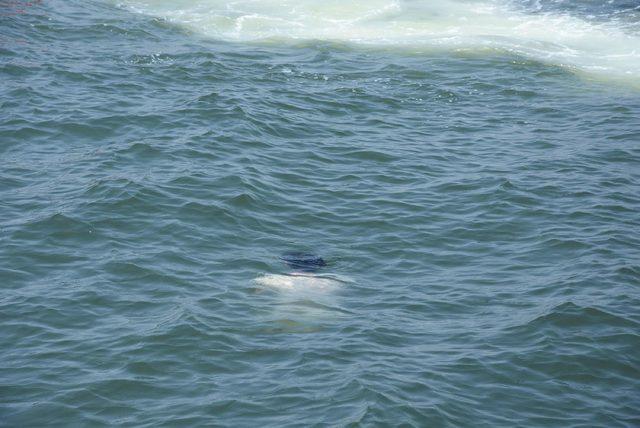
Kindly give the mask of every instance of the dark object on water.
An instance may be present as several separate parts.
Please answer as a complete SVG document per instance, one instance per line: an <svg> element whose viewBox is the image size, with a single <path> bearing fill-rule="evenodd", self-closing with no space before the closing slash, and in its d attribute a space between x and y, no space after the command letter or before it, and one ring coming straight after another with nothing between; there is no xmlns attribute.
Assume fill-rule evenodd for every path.
<svg viewBox="0 0 640 428"><path fill-rule="evenodd" d="M321 267L326 266L326 262L319 256L307 253L287 253L280 257L290 268L307 272L314 272L321 268Z"/></svg>

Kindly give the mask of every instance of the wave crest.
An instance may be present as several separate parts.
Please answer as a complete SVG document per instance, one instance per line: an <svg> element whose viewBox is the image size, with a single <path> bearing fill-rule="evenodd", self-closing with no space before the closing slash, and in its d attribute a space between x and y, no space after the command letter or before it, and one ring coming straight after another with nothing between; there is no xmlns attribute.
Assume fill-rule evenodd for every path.
<svg viewBox="0 0 640 428"><path fill-rule="evenodd" d="M495 51L518 55L580 71L615 77L640 79L640 36L617 15L598 21L590 20L564 11L528 12L502 0L444 0L436 2L420 2L409 0L380 0L330 1L320 2L312 0L257 1L251 0L185 0L178 3L166 0L144 1L126 0L120 5L134 11L154 16L185 27L200 34L222 40L248 42L270 42L317 40L397 47L404 49L432 50Z"/></svg>

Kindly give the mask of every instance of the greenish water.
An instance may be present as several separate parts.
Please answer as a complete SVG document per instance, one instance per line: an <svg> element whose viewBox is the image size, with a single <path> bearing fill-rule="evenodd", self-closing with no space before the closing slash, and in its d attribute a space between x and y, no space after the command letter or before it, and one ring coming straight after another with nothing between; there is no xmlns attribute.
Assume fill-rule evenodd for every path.
<svg viewBox="0 0 640 428"><path fill-rule="evenodd" d="M640 60L634 51L618 62L607 59L605 49L621 49L638 38L638 10L634 2L514 2L499 15L569 24L587 33L580 39L540 39L505 27L492 36L493 14L451 46L399 32L400 23L433 23L480 3L442 1L442 10L423 9L417 2L376 2L376 8L396 15L368 15L366 3L353 2L350 10L314 8L320 3L301 1L300 23L265 1L262 21L236 31L255 11L239 15L223 1L122 2L44 0L36 3L0 2L0 426L124 426L582 426L631 427L640 425ZM328 265L312 275L294 275L279 257L290 250L322 255ZM333 15L368 17L338 31L320 30ZM366 39L377 27L389 40Z"/></svg>

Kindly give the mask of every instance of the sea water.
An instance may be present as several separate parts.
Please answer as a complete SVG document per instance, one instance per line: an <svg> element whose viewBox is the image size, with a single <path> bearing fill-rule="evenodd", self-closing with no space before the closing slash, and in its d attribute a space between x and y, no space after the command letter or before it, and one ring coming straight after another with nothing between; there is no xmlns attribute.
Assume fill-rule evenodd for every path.
<svg viewBox="0 0 640 428"><path fill-rule="evenodd" d="M19 0L0 2L0 420L1 426L505 426L637 426L640 419L640 4L634 0L251 1L194 0ZM290 252L312 253L327 261L317 272L294 272L280 258Z"/></svg>

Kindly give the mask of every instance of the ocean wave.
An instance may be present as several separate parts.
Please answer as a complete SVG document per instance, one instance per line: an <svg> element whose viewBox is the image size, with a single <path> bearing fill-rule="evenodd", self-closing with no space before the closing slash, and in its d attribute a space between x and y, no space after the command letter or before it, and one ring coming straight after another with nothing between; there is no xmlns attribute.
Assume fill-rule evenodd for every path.
<svg viewBox="0 0 640 428"><path fill-rule="evenodd" d="M318 2L312 0L292 1L265 1L191 0L178 3L164 0L146 1L126 0L118 3L127 9L157 17L208 37L229 41L277 43L316 40L383 46L421 52L428 50L451 50L472 52L495 51L521 56L582 72L636 80L640 78L640 36L634 26L628 24L636 10L622 7L613 10L598 8L600 17L608 10L608 19L587 19L588 14L573 13L573 8L547 7L497 0L447 0L434 3L405 0L385 0L340 2L336 1Z"/></svg>

